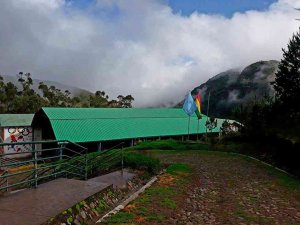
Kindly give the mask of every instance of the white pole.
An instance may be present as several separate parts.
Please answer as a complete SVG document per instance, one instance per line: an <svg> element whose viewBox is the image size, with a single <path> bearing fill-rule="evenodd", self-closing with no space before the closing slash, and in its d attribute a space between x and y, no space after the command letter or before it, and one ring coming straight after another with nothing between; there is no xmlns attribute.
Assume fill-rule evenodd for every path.
<svg viewBox="0 0 300 225"><path fill-rule="evenodd" d="M199 139L199 127L200 119L198 119L197 132L197 142Z"/></svg>
<svg viewBox="0 0 300 225"><path fill-rule="evenodd" d="M207 113L207 118L206 123L208 120L209 114L210 100L210 93L212 92L209 92L208 100ZM206 140L208 140L207 131L207 125L206 128Z"/></svg>
<svg viewBox="0 0 300 225"><path fill-rule="evenodd" d="M189 140L190 126L190 117L189 115L188 128L188 140Z"/></svg>

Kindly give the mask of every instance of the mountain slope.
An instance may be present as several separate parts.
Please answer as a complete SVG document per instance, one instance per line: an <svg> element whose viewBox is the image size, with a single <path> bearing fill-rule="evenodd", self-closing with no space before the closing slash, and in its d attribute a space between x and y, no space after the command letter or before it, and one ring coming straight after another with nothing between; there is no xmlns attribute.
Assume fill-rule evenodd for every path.
<svg viewBox="0 0 300 225"><path fill-rule="evenodd" d="M210 79L205 83L193 89L192 94L196 95L199 89L202 97L202 111L205 115L207 112L207 103L209 92L210 94L210 104L209 115L219 117L228 117L234 108L254 98L258 99L263 98L266 94L274 96L274 91L272 85L269 83L275 80L275 74L278 68L279 61L272 60L270 61L261 61L250 65L241 71L234 69L221 73Z"/></svg>
<svg viewBox="0 0 300 225"><path fill-rule="evenodd" d="M64 92L65 90L69 90L71 93L71 95L72 97L77 96L86 96L92 94L90 91L76 87L68 85L63 84L58 82L53 81L49 81L45 80L33 79L33 84L32 89L36 91L37 93L41 94L41 92L38 88L40 82L42 82L47 85L50 86L54 86ZM3 78L5 83L12 82L18 89L21 88L21 84L18 81L18 80L17 76L13 76L1 75Z"/></svg>

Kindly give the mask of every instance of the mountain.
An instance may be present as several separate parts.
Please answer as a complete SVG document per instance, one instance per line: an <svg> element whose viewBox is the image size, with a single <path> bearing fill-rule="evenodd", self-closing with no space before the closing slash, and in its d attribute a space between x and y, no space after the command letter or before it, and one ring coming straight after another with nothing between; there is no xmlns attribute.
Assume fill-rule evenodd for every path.
<svg viewBox="0 0 300 225"><path fill-rule="evenodd" d="M207 105L209 93L210 93L209 115L217 117L226 117L230 116L233 109L238 106L254 98L260 99L266 95L274 96L274 90L271 84L271 82L275 80L275 74L278 68L279 62L274 60L268 61L260 61L250 65L243 69L242 71L238 69L232 69L215 76L199 86L194 88L191 95L196 95L199 89L201 94L202 112L207 115ZM178 104L182 106L182 103Z"/></svg>
<svg viewBox="0 0 300 225"><path fill-rule="evenodd" d="M50 86L54 86L64 92L65 90L69 90L71 93L71 95L72 97L77 96L87 96L93 93L90 92L90 91L76 87L68 85L67 85L57 82L45 80L33 79L33 83L32 88L34 90L38 93L41 94L41 92L38 88L40 82L42 82L50 87ZM18 78L17 76L13 76L1 75L3 78L5 83L12 82L19 90L21 87L21 85L19 81L18 83Z"/></svg>

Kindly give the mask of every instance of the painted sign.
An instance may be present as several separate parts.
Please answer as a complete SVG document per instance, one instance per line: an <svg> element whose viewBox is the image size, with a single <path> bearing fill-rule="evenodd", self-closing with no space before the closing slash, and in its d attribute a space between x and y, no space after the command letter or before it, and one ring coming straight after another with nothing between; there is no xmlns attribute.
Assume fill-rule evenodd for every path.
<svg viewBox="0 0 300 225"><path fill-rule="evenodd" d="M31 142L32 140L32 128L30 127L7 127L9 128L4 128L4 143L10 143L27 142ZM28 145L12 145L4 146L4 153L19 153L24 152L31 151L32 147L29 143ZM23 157L31 155L31 153L25 153L23 154L13 156L15 157Z"/></svg>

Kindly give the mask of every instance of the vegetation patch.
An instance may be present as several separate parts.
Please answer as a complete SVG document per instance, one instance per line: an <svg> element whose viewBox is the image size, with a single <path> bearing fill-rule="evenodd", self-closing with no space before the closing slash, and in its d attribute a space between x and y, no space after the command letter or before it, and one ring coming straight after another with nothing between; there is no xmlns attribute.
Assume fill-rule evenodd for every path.
<svg viewBox="0 0 300 225"><path fill-rule="evenodd" d="M121 199L125 196L125 191L118 190L114 190L109 188L103 191L96 194L84 200L65 210L60 214L55 217L50 219L45 223L43 225L66 224L94 224L96 219L102 214L104 214L108 209L112 207Z"/></svg>
<svg viewBox="0 0 300 225"><path fill-rule="evenodd" d="M191 167L186 164L176 163L178 164L173 164L169 166L166 170L167 173L175 175L182 174L187 174L192 172Z"/></svg>
<svg viewBox="0 0 300 225"><path fill-rule="evenodd" d="M161 169L161 165L159 160L141 154L133 153L129 153L131 152L124 154L124 164L125 166L130 168L135 169L145 170L152 174L157 174Z"/></svg>
<svg viewBox="0 0 300 225"><path fill-rule="evenodd" d="M135 150L149 150L153 149L160 150L208 150L210 149L209 145L205 143L187 142L178 141L173 139L168 139L168 140L148 141L139 143L139 144L135 146L130 148L130 149Z"/></svg>
<svg viewBox="0 0 300 225"><path fill-rule="evenodd" d="M188 179L188 175L191 173L191 169L188 165L184 164L172 164L167 168L167 172L163 174L158 177L158 181L154 183L154 185L145 190L143 194L129 205L126 206L122 211L102 222L104 224L112 224L117 221L117 224L147 224L160 223L167 224L166 220L172 215L173 211L177 209L178 207L177 203L184 199L184 192L183 190L187 187L185 182L177 182L179 181ZM119 219L124 217L124 220Z"/></svg>
<svg viewBox="0 0 300 225"><path fill-rule="evenodd" d="M120 212L116 214L111 217L110 218L106 223L107 224L121 224L128 223L132 222L135 216L135 214L128 212Z"/></svg>
<svg viewBox="0 0 300 225"><path fill-rule="evenodd" d="M55 217L50 219L42 225L48 225L75 224L79 224L94 225L99 218L115 207L130 193L135 191L145 183L145 180L142 180L138 175L131 180L127 182L127 188L118 189L110 187L86 199L81 201L69 208L65 210ZM130 214L130 210L124 212L124 214L119 215L111 222L118 225L118 221L128 221L131 219Z"/></svg>

